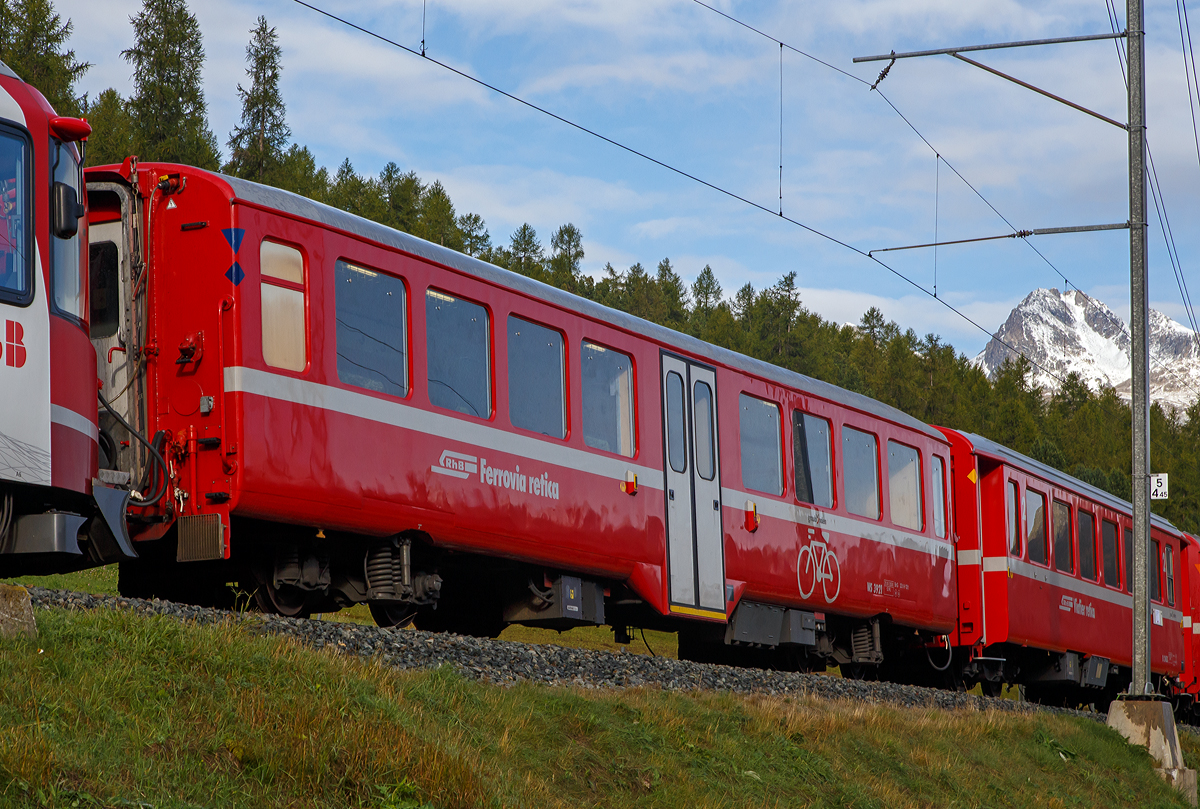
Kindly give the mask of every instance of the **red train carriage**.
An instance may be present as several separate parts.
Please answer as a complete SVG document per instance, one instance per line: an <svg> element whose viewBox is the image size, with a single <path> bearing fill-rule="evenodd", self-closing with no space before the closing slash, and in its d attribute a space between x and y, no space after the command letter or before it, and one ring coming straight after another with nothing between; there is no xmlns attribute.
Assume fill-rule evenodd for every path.
<svg viewBox="0 0 1200 809"><path fill-rule="evenodd" d="M460 254L285 192L180 166L135 163L89 170L94 339L100 378L120 417L162 452L161 466L107 413L100 421L109 471L170 493L132 523L140 559L121 566L122 591L214 603L230 597L227 582L239 579L267 608L294 615L367 601L381 624L417 619L421 625L494 635L507 621L562 626L603 623L680 628L684 656L719 658L733 645L755 647L755 659L781 665L878 664L887 645L925 644L952 631L956 623L951 534L944 484L950 445L936 430L878 402L688 338Z"/></svg>
<svg viewBox="0 0 1200 809"><path fill-rule="evenodd" d="M0 62L0 552L10 560L9 570L61 569L120 559L131 551L124 530L124 511L129 492L95 480L97 464L97 406L93 375L94 353L87 330L86 222L81 198L82 174L77 143L91 131L82 120L57 116L41 94Z"/></svg>
<svg viewBox="0 0 1200 809"><path fill-rule="evenodd" d="M941 428L953 446L953 493L959 518L958 573L962 615L956 643L972 650L965 662L967 679L981 679L991 691L1004 682L1025 684L1029 698L1045 702L1105 704L1129 685L1132 648L1132 524L1130 504L1087 484L979 436ZM1196 555L1195 541L1161 518L1152 519L1150 573L1152 670L1172 690L1184 668L1195 664L1187 586L1180 562Z"/></svg>

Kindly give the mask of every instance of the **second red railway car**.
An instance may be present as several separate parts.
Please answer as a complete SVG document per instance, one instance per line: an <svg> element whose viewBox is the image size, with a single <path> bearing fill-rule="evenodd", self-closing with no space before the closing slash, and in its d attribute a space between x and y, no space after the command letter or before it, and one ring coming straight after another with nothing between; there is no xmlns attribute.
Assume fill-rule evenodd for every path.
<svg viewBox="0 0 1200 809"><path fill-rule="evenodd" d="M46 303L65 281L43 271L34 300L63 344L91 340L87 359L49 365L60 389L83 390L98 378L102 405L64 400L51 415L70 452L51 480L33 482L0 470L0 571L12 573L119 562L122 593L229 605L237 588L254 594L263 609L299 616L366 602L378 622L492 635L511 622L553 627L610 624L621 638L638 625L678 631L684 658L805 669L840 665L844 673L947 686L1021 684L1039 701L1103 704L1129 683L1129 504L977 436L927 425L879 402L681 335L438 246L283 191L182 166L130 161L86 172L87 302L70 318ZM1200 688L1191 605L1200 597L1196 540L1158 519L1152 536L1153 671L1183 707ZM102 504L132 497L123 525ZM56 482L70 468L70 492Z"/></svg>

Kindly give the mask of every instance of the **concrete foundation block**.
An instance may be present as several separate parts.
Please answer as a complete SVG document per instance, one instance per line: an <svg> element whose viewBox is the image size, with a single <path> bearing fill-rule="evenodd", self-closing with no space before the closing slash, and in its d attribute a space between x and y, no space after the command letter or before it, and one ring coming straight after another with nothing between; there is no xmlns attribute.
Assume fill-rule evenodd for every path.
<svg viewBox="0 0 1200 809"><path fill-rule="evenodd" d="M0 584L0 637L11 638L22 636L33 638L37 635L36 623L32 609L30 595L24 587L4 584Z"/></svg>
<svg viewBox="0 0 1200 809"><path fill-rule="evenodd" d="M1147 749L1154 761L1160 775L1182 793L1192 806L1197 806L1197 771L1186 768L1183 758L1171 704L1164 700L1119 699L1112 702L1107 724L1117 731L1130 743Z"/></svg>

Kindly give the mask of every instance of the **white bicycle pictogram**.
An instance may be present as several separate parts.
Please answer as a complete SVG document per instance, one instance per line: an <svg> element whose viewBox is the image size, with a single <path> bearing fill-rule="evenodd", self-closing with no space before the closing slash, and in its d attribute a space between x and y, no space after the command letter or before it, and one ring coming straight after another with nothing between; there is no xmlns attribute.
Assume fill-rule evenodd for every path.
<svg viewBox="0 0 1200 809"><path fill-rule="evenodd" d="M801 597L807 599L813 594L818 583L821 584L824 597L827 603L835 601L840 593L841 578L840 573L840 565L834 553L830 550L825 542L814 541L800 549L797 564L797 579Z"/></svg>

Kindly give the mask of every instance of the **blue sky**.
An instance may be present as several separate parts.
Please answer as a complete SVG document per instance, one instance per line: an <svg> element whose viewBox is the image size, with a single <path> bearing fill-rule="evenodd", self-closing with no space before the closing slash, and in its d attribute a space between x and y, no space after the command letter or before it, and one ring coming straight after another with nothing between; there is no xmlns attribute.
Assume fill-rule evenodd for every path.
<svg viewBox="0 0 1200 809"><path fill-rule="evenodd" d="M333 170L347 156L361 173L375 174L389 160L445 185L459 209L484 216L494 243L504 243L519 224L532 223L547 246L554 228L571 221L583 231L588 273L640 262L650 270L665 256L689 282L709 263L730 297L747 281L759 289L795 270L804 306L836 322L856 322L870 305L918 334L936 333L970 356L981 350L988 336L878 265L836 244L633 156L480 87L433 64L346 28L288 0L191 0L206 40L205 86L213 128L223 146L241 111L234 87L244 80L247 33L260 13L278 29L284 64L282 86L293 136ZM689 0L426 0L425 39L429 55L750 200L777 209L780 192L780 47ZM1003 234L1008 228L868 86L790 51L783 52L783 213L863 250L933 241L935 223L941 240ZM945 56L898 61L880 87L932 145L1010 222L1023 229L1127 220L1126 133ZM870 83L883 64L852 64L854 55L1106 32L1110 28L1103 0L1043 2L936 0L840 0L836 3L712 1L711 5ZM1200 237L1196 190L1200 179L1174 3L1158 1L1147 8L1148 135L1186 276L1200 296L1195 256ZM937 251L938 294L991 331L1031 289L1066 285L1056 270L1018 239ZM1112 41L979 53L977 59L1123 122L1126 117L1124 85ZM137 0L58 0L55 7L76 24L70 47L93 66L80 86L94 95L109 86L130 93L130 68L118 55L133 42L129 17L141 8ZM1071 283L1128 317L1128 232L1109 233L1038 237L1030 240ZM312 3L416 49L421 45L422 1L320 1ZM1184 322L1182 303L1157 224L1151 217L1151 305ZM883 254L884 261L927 288L934 286L933 250ZM1200 48L1200 4L1192 20Z"/></svg>

